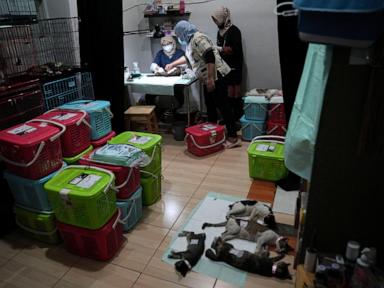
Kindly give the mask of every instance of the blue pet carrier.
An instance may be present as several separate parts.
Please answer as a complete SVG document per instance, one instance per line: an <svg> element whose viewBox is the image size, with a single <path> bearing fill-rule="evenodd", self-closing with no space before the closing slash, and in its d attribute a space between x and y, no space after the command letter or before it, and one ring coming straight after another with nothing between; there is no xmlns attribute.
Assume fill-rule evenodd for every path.
<svg viewBox="0 0 384 288"><path fill-rule="evenodd" d="M8 171L4 171L4 177L8 183L15 200L16 204L36 210L41 211L51 211L52 208L48 200L47 194L43 186L48 181L55 175L59 172L57 171L43 178L36 180L32 180L17 176L13 174ZM63 167L67 166L63 161Z"/></svg>
<svg viewBox="0 0 384 288"><path fill-rule="evenodd" d="M97 101L87 100L80 100L65 104L59 107L62 109L81 110L85 111L90 115L91 135L91 140L97 140L105 136L112 131L111 119L113 116L110 110L110 101L95 100Z"/></svg>
<svg viewBox="0 0 384 288"><path fill-rule="evenodd" d="M261 121L265 121L265 120L267 116L268 109L268 105L269 101L267 100L265 96L248 96L244 97L244 108L245 118L246 120Z"/></svg>
<svg viewBox="0 0 384 288"><path fill-rule="evenodd" d="M120 209L121 213L120 219L122 223L123 227L123 231L127 232L128 231L134 226L135 226L142 216L142 187L139 187L137 190L130 198L126 199L117 199L116 206Z"/></svg>
<svg viewBox="0 0 384 288"><path fill-rule="evenodd" d="M242 139L246 141L251 141L254 137L264 135L265 133L265 121L252 121L245 119L245 115L240 120L242 127L241 129L242 133Z"/></svg>

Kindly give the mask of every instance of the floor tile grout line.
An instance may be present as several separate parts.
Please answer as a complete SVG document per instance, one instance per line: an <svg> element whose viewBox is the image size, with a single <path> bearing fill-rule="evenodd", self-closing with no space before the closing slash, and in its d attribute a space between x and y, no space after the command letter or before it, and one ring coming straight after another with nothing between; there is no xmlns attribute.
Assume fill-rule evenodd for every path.
<svg viewBox="0 0 384 288"><path fill-rule="evenodd" d="M185 287L190 288L191 286L186 285L186 284L170 280L163 279L157 276L148 274L144 272L141 274L143 274L150 277L155 278L162 281L168 282L172 284L174 284Z"/></svg>

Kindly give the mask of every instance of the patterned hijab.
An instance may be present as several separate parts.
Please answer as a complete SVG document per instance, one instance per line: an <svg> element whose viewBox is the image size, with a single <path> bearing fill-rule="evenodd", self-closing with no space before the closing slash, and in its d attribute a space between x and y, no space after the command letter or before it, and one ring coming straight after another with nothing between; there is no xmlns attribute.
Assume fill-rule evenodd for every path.
<svg viewBox="0 0 384 288"><path fill-rule="evenodd" d="M189 22L184 20L182 20L178 22L175 27L175 33L178 38L180 38L181 41L184 41L189 42L193 35L198 31L196 27L196 26Z"/></svg>
<svg viewBox="0 0 384 288"><path fill-rule="evenodd" d="M219 30L220 35L223 36L226 32L232 25L230 13L230 10L226 7L222 6L213 13L212 17L220 27Z"/></svg>
<svg viewBox="0 0 384 288"><path fill-rule="evenodd" d="M161 38L160 43L162 47L168 45L173 45L173 47L171 51L170 52L162 51L170 58L175 54L176 50L176 42L172 36L166 36Z"/></svg>

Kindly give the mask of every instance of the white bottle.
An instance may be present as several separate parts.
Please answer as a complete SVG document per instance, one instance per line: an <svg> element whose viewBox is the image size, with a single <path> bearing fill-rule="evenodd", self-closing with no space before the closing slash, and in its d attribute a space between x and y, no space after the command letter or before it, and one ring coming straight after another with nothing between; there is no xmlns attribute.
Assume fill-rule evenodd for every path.
<svg viewBox="0 0 384 288"><path fill-rule="evenodd" d="M140 74L140 69L138 65L138 62L133 62L133 74Z"/></svg>
<svg viewBox="0 0 384 288"><path fill-rule="evenodd" d="M127 82L129 78L130 74L129 69L128 67L125 67L124 72L124 81Z"/></svg>

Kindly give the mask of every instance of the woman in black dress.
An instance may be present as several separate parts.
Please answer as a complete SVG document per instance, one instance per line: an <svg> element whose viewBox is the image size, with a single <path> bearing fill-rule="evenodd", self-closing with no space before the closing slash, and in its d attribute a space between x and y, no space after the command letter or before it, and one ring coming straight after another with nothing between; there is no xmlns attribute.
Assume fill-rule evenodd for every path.
<svg viewBox="0 0 384 288"><path fill-rule="evenodd" d="M236 26L232 24L229 9L226 7L221 7L213 13L212 18L219 30L217 34L217 44L220 54L226 63L230 66L231 70L230 74L225 77L228 84L228 95L231 108L232 107L235 120L237 121L243 116L243 106L241 90L243 59L242 39L241 32Z"/></svg>

